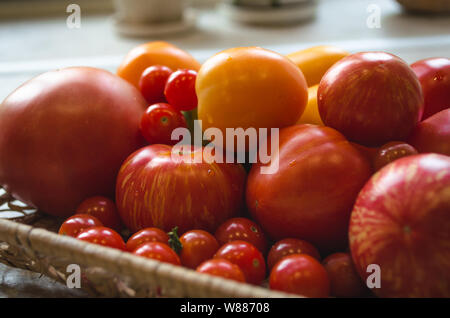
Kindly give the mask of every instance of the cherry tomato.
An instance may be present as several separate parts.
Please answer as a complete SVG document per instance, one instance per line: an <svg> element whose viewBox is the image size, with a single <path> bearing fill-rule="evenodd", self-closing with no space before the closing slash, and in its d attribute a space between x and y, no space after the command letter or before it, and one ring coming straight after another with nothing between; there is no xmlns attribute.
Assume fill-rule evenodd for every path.
<svg viewBox="0 0 450 318"><path fill-rule="evenodd" d="M93 227L86 229L78 234L77 239L88 242L117 249L125 251L126 247L124 242L121 236L115 231L109 228L101 226L96 226L98 227Z"/></svg>
<svg viewBox="0 0 450 318"><path fill-rule="evenodd" d="M210 275L222 277L228 279L234 280L240 282L245 282L245 278L244 274L240 268L236 265L225 259L211 259L204 262L197 267L196 271L201 273L205 273Z"/></svg>
<svg viewBox="0 0 450 318"><path fill-rule="evenodd" d="M418 152L414 147L406 143L402 142L397 142L393 141L395 142L390 142L380 147L377 152L373 160L373 163L375 171L379 170L384 166L393 161L402 157L417 154Z"/></svg>
<svg viewBox="0 0 450 318"><path fill-rule="evenodd" d="M287 238L279 241L273 245L268 254L267 264L270 271L276 263L286 256L296 254L306 254L311 256L320 261L321 257L317 249L313 245L306 241L298 239L291 238Z"/></svg>
<svg viewBox="0 0 450 318"><path fill-rule="evenodd" d="M62 224L59 230L59 234L64 235L75 237L82 231L88 228L99 226L103 225L101 221L97 218L91 215L83 214L79 214L72 216L65 220Z"/></svg>
<svg viewBox="0 0 450 318"><path fill-rule="evenodd" d="M194 269L206 260L211 259L219 248L219 244L214 236L207 232L202 230L192 230L185 233L180 237L180 241L182 245L182 248L180 252L180 258L182 265L190 268Z"/></svg>
<svg viewBox="0 0 450 318"><path fill-rule="evenodd" d="M246 282L257 285L261 283L265 277L266 273L266 267L264 259L261 252L254 246L250 243L243 241L234 241L224 245L218 250L214 256L215 259L225 259L239 266L243 273L246 279Z"/></svg>
<svg viewBox="0 0 450 318"><path fill-rule="evenodd" d="M248 242L254 245L261 253L265 254L267 251L267 240L260 226L251 220L246 218L233 218L226 221L222 224L218 228L215 233L215 236L218 242L222 245L231 241L240 240Z"/></svg>
<svg viewBox="0 0 450 318"><path fill-rule="evenodd" d="M339 297L359 297L364 296L367 291L367 289L356 270L351 257L348 253L334 253L326 258L323 262L323 265L327 271L330 281L331 296Z"/></svg>
<svg viewBox="0 0 450 318"><path fill-rule="evenodd" d="M198 102L197 97L195 90L195 83L197 75L197 71L182 69L184 70L179 70L171 74L167 81L164 92L165 96L167 100L172 106L181 111L188 111L193 109L197 107Z"/></svg>
<svg viewBox="0 0 450 318"><path fill-rule="evenodd" d="M150 106L142 116L140 125L140 129L143 136L150 144L164 144L171 145L176 144L179 140L172 140L171 135L173 130L179 127L187 128L187 123L182 113L170 105L165 103L159 103Z"/></svg>
<svg viewBox="0 0 450 318"><path fill-rule="evenodd" d="M145 243L150 242L160 242L168 245L169 237L165 232L157 228L151 227L149 228L145 228L133 234L127 241L126 246L128 251L133 252L136 248Z"/></svg>
<svg viewBox="0 0 450 318"><path fill-rule="evenodd" d="M321 297L328 297L330 290L330 283L327 272L325 269L317 260L310 256L305 254L301 254L297 255L291 255L285 257L274 266L270 274L269 283L271 289L302 295L306 297L312 297L316 298Z"/></svg>
<svg viewBox="0 0 450 318"><path fill-rule="evenodd" d="M88 214L94 216L99 219L104 226L111 228L119 232L123 227L122 223L117 210L114 202L108 198L101 196L95 196L87 199L82 202L78 207L76 211L77 214Z"/></svg>
<svg viewBox="0 0 450 318"><path fill-rule="evenodd" d="M139 80L139 89L146 100L150 104L152 104L166 101L164 94L164 89L167 81L169 77L173 71L169 67L160 65L154 65L145 69L141 76Z"/></svg>
<svg viewBox="0 0 450 318"><path fill-rule="evenodd" d="M181 265L180 260L177 254L166 244L159 242L150 242L140 245L135 251L134 249L133 254L144 257L157 260L163 262L169 263L175 265Z"/></svg>

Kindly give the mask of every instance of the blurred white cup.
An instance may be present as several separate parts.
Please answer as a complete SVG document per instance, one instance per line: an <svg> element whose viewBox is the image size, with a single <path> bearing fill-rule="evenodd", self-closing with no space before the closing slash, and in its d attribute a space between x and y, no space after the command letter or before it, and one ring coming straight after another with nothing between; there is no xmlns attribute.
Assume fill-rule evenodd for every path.
<svg viewBox="0 0 450 318"><path fill-rule="evenodd" d="M122 22L129 23L153 23L175 22L183 19L183 12L185 8L185 0L114 0L114 4L116 11L116 19Z"/></svg>

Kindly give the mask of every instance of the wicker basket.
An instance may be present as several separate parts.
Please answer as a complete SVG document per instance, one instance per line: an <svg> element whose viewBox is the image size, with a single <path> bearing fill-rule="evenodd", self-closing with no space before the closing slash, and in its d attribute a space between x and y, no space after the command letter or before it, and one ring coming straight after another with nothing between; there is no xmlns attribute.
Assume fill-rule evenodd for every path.
<svg viewBox="0 0 450 318"><path fill-rule="evenodd" d="M414 12L423 13L450 13L450 0L397 0L406 10Z"/></svg>

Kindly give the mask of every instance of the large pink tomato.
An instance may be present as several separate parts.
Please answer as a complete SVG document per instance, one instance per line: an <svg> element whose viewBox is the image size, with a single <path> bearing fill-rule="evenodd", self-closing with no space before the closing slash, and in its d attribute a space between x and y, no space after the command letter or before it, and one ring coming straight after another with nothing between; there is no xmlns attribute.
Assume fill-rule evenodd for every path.
<svg viewBox="0 0 450 318"><path fill-rule="evenodd" d="M178 225L180 233L193 229L201 229L212 232L224 221L239 214L244 206L244 190L246 174L242 166L238 164L208 163L204 158L199 163L189 159L203 149L198 147L192 151L181 154L184 160L172 159L172 146L155 144L142 148L131 155L124 163L118 175L116 190L116 202L121 217L126 226L134 232L146 227L157 227L168 231Z"/></svg>
<svg viewBox="0 0 450 318"><path fill-rule="evenodd" d="M4 100L0 107L0 184L14 196L52 215L67 216L74 213L76 208L84 199L96 195L114 197L115 178L123 161L131 153L141 146L139 122L147 104L139 91L126 81L104 70L85 67L73 67L45 73L34 78L19 87Z"/></svg>
<svg viewBox="0 0 450 318"><path fill-rule="evenodd" d="M354 201L359 191L370 176L371 170L369 161L344 138L344 136L332 128L309 125L296 125L280 130L279 139L279 170L272 174L265 174L261 173L262 164L253 164L247 182L247 205L252 215L270 237L276 240L287 238L297 238L310 242L324 251L333 250L337 248L346 248L348 224ZM276 162L277 155L273 155L272 161Z"/></svg>
<svg viewBox="0 0 450 318"><path fill-rule="evenodd" d="M450 297L450 157L436 154L420 154L399 159L384 167L370 179L359 194L351 216L351 221L349 230L350 246L354 262L362 278L376 284L378 278L380 285L372 290L380 297ZM373 265L379 266L379 272Z"/></svg>
<svg viewBox="0 0 450 318"><path fill-rule="evenodd" d="M423 97L419 81L412 69L402 60L394 55L382 52L364 52L351 55L340 60L330 68L321 80L318 90L318 105L321 118L325 124L338 130L350 140L368 146L379 146L393 140L400 141L405 140L422 117L423 107Z"/></svg>

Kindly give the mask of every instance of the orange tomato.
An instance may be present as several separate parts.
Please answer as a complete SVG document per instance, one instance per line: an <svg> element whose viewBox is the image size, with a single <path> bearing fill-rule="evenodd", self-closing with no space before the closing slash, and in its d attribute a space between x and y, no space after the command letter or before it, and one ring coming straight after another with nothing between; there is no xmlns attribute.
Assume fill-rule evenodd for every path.
<svg viewBox="0 0 450 318"><path fill-rule="evenodd" d="M305 77L309 87L313 86L319 83L322 77L329 68L335 63L341 59L349 55L350 53L342 49L332 46L322 45L324 46L316 46L289 54L286 56L290 59L301 69Z"/></svg>
<svg viewBox="0 0 450 318"><path fill-rule="evenodd" d="M200 64L188 53L169 43L161 41L151 42L140 45L132 49L126 56L117 71L117 75L131 83L136 87L138 87L139 78L145 69L153 65L163 65L168 67L175 71L178 69L191 69L196 71L200 68Z"/></svg>
<svg viewBox="0 0 450 318"><path fill-rule="evenodd" d="M313 124L322 126L324 125L322 120L321 119L319 112L317 101L317 95L318 85L314 85L314 86L308 88L308 102L305 111L297 122L299 124Z"/></svg>

